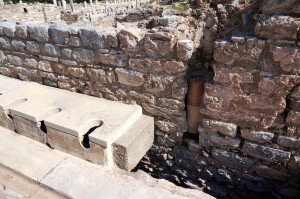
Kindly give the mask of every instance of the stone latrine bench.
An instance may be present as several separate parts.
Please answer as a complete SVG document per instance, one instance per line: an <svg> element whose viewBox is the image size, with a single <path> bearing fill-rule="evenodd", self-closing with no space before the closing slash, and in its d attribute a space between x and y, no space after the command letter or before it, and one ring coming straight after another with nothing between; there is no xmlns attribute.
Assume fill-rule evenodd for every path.
<svg viewBox="0 0 300 199"><path fill-rule="evenodd" d="M141 106L135 105L128 105L120 103L54 88L45 86L31 82L25 82L0 76L0 94L0 125L4 127L15 131L20 134L48 145L54 148L71 154L97 164L115 165L122 169L129 170L133 169L149 149L153 143L154 135L154 123L153 118L143 115Z"/></svg>

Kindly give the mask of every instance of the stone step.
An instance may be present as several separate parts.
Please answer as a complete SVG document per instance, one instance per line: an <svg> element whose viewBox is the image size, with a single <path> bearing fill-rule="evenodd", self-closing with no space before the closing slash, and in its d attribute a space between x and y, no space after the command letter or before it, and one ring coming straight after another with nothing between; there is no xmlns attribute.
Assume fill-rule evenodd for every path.
<svg viewBox="0 0 300 199"><path fill-rule="evenodd" d="M113 157L112 144L121 138L125 140L126 136L130 136L128 145L122 142L122 146L138 146L137 151L125 148L126 157L130 157L134 156L135 158L124 159L124 165L132 165L127 168L133 168L138 162L136 159L140 160L151 146L153 142L154 132L153 125L153 118L147 117L142 115L142 108L137 105L127 105L121 103L75 93L30 82L22 84L15 83L16 87L8 86L14 84L12 83L3 85L0 78L2 90L5 91L0 97L0 113L3 127L14 130L20 134L63 151L82 158L97 164L105 164L114 165L114 160L119 159ZM132 128L139 130L135 131L136 136L131 136ZM142 146L134 142L139 142L144 141ZM19 80L10 79L10 83ZM141 141L139 135L144 137ZM118 161L117 165L121 165Z"/></svg>
<svg viewBox="0 0 300 199"><path fill-rule="evenodd" d="M72 198L76 199L107 198L119 198L117 199L140 198L147 199L153 198L172 199L170 198L186 199L190 198L213 199L214 197L200 191L182 188L164 180L155 179L140 171L136 173L131 173L123 171L117 168L112 168L102 165L96 165L70 155L48 147L41 143L35 141L24 136L19 135L7 129L0 127L0 134L2 139L0 139L0 186L3 185L6 191L0 190L0 199L2 194L23 198L38 199L42 198L49 199Z"/></svg>

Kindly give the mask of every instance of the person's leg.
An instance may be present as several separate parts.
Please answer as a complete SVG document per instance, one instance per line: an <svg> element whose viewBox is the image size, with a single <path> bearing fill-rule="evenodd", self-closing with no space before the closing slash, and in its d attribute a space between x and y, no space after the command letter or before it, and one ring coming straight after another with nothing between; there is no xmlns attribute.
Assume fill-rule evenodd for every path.
<svg viewBox="0 0 300 199"><path fill-rule="evenodd" d="M199 124L202 124L202 118L200 112L200 108L203 103L204 89L204 81L200 80L197 80L189 79L188 83L187 104L187 115L188 127L188 131L184 133L184 135L183 139L187 139L194 140L194 141L199 142L199 134L198 130Z"/></svg>

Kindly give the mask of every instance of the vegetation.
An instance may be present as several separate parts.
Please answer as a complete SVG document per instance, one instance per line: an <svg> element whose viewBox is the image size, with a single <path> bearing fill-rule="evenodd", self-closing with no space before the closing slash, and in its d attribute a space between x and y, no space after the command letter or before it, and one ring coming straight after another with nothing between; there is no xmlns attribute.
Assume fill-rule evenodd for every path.
<svg viewBox="0 0 300 199"><path fill-rule="evenodd" d="M183 12L189 9L190 8L190 4L179 2L180 3L173 4L171 9L175 10L179 12Z"/></svg>
<svg viewBox="0 0 300 199"><path fill-rule="evenodd" d="M150 5L151 4L155 2L155 0L149 0Z"/></svg>

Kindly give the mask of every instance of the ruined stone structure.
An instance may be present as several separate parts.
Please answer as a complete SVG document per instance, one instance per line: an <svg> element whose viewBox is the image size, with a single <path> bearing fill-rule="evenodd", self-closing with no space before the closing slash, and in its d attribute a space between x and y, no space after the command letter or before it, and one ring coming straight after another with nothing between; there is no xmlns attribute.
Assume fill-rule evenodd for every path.
<svg viewBox="0 0 300 199"><path fill-rule="evenodd" d="M136 23L119 23L114 27L73 26L46 24L14 24L6 22L0 23L0 73L7 76L38 82L46 85L131 104L142 105L144 113L155 117L156 135L156 142L138 168L146 170L157 177L165 178L178 184L198 189L202 188L219 197L242 198L257 198L257 193L266 198L279 197L294 198L299 194L300 160L299 150L300 124L300 6L299 0L279 1L266 0L262 1L204 1L202 7L180 15L166 15L175 11L162 12L162 17L152 16ZM187 89L187 78L191 76L195 78L202 73L203 67L213 71L207 75L207 82L205 86L204 103L200 110L204 117L199 129L200 137L199 145L191 141L187 147L183 145L182 134L186 129L185 97Z"/></svg>

